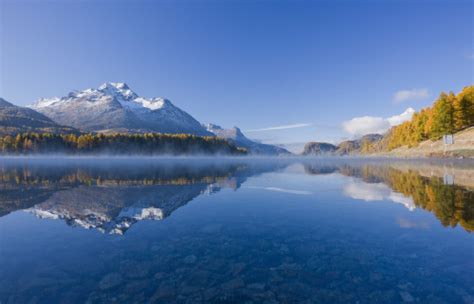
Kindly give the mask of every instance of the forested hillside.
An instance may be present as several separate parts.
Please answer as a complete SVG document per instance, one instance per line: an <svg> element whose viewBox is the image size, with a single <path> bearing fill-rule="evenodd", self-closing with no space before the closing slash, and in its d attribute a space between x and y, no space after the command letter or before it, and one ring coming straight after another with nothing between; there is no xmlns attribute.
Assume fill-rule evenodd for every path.
<svg viewBox="0 0 474 304"><path fill-rule="evenodd" d="M49 133L77 133L77 130L70 127L63 126L56 123L42 114L28 108L16 106L2 98L0 98L0 135L15 135L19 133L26 132Z"/></svg>
<svg viewBox="0 0 474 304"><path fill-rule="evenodd" d="M425 108L413 115L412 119L390 129L386 135L381 140L365 146L364 153L368 154L376 152L390 151L402 146L415 147L421 142L427 140L436 141L446 134L452 134L458 132L474 125L474 86L467 86L461 92L456 95L452 92L448 93L441 93L440 95L431 107Z"/></svg>
<svg viewBox="0 0 474 304"><path fill-rule="evenodd" d="M97 134L84 134L80 135L70 134L53 134L25 133L14 136L8 135L0 138L0 153L5 154L29 154L52 153L79 154L108 154L131 155L135 154L140 155L161 155L165 154L176 155L203 154L212 154L241 155L246 154L246 150L236 147L225 140L215 137L205 137L183 134L160 134L156 133L138 134L115 134L111 135Z"/></svg>

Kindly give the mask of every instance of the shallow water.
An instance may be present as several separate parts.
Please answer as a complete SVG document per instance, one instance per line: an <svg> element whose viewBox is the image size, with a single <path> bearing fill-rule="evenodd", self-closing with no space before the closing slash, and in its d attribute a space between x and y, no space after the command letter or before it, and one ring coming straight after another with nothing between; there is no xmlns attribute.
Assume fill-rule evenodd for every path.
<svg viewBox="0 0 474 304"><path fill-rule="evenodd" d="M0 159L0 303L347 303L474 303L474 297L474 164L466 161L454 162L333 160L300 160L230 159L218 161L207 159L124 159L106 160L68 159L48 160Z"/></svg>

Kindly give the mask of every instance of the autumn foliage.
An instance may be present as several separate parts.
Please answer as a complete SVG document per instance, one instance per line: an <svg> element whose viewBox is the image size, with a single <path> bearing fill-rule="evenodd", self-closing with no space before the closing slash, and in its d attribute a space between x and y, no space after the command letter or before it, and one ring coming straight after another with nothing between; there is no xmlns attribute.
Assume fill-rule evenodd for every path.
<svg viewBox="0 0 474 304"><path fill-rule="evenodd" d="M238 155L246 153L245 149L238 148L223 139L215 137L205 137L183 134L163 134L157 133L135 134L114 134L110 135L100 134L84 134L78 135L74 134L28 133L24 133L13 136L8 135L0 138L0 153L7 154L26 154L49 153L82 154L111 154L130 155L135 154L144 155L167 154L176 155L199 154L227 154Z"/></svg>
<svg viewBox="0 0 474 304"><path fill-rule="evenodd" d="M371 147L366 147L369 152L384 150L391 150L403 146L413 147L426 140L437 140L446 134L452 134L467 128L474 126L474 86L467 86L457 95L451 92L449 94L442 92L431 107L426 108L414 114L411 120L391 128L381 141L376 143Z"/></svg>

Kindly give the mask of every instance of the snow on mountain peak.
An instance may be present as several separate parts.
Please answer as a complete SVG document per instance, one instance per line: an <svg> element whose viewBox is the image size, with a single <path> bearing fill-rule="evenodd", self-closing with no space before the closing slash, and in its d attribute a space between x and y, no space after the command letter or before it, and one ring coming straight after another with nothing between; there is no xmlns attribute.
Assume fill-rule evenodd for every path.
<svg viewBox="0 0 474 304"><path fill-rule="evenodd" d="M99 87L98 90L106 94L116 96L116 95L120 95L127 100L129 100L137 98L139 96L134 92L132 91L126 83L118 82L106 82Z"/></svg>
<svg viewBox="0 0 474 304"><path fill-rule="evenodd" d="M114 88L120 90L128 90L130 89L128 85L126 83L120 82L106 82L99 86L99 90L103 90L107 88Z"/></svg>
<svg viewBox="0 0 474 304"><path fill-rule="evenodd" d="M146 98L138 96L135 92L131 90L129 86L125 83L119 82L106 82L99 87L98 91L110 96L116 97L123 106L132 110L138 110L142 108L150 110L157 110L167 105L172 105L170 101L167 99L159 97L151 98Z"/></svg>
<svg viewBox="0 0 474 304"><path fill-rule="evenodd" d="M162 108L165 106L172 106L172 103L167 99L159 97L151 98L146 98L138 96L126 83L120 82L106 82L99 86L97 89L91 88L80 91L75 91L70 93L66 96L61 98L56 97L52 98L40 98L31 108L43 108L53 106L60 106L67 102L75 101L77 98L86 99L92 102L102 101L111 99L110 97L114 98L125 108L132 110L140 111L157 110Z"/></svg>
<svg viewBox="0 0 474 304"><path fill-rule="evenodd" d="M47 116L58 123L75 127L81 130L96 131L117 129L124 130L137 130L141 132L179 133L201 135L211 135L192 116L175 106L167 99L159 97L149 98L138 96L126 83L118 82L106 82L98 87L72 92L62 98L46 98L40 99L30 107Z"/></svg>
<svg viewBox="0 0 474 304"><path fill-rule="evenodd" d="M55 97L51 98L40 98L36 103L32 105L32 108L41 108L51 106L61 101L62 100L58 97Z"/></svg>
<svg viewBox="0 0 474 304"><path fill-rule="evenodd" d="M202 125L204 126L202 127L206 128L206 130L212 133L215 131L219 130L223 130L224 129L220 126L212 123L207 123Z"/></svg>
<svg viewBox="0 0 474 304"><path fill-rule="evenodd" d="M155 110L163 108L166 106L172 106L172 103L167 99L159 97L150 99L142 98L143 97L139 97L134 100L134 102L139 104L143 107L151 110Z"/></svg>

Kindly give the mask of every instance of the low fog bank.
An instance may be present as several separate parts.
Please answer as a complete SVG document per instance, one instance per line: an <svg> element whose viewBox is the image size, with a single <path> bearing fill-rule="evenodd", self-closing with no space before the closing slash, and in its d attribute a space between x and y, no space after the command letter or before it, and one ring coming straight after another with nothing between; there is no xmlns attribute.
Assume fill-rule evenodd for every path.
<svg viewBox="0 0 474 304"><path fill-rule="evenodd" d="M150 155L131 154L127 155L121 154L78 154L49 153L45 154L13 155L0 155L0 163L30 162L41 163L53 165L58 165L75 162L86 163L155 163L180 163L190 165L211 163L216 164L220 163L239 162L247 163L256 162L285 162L289 163L334 164L346 163L351 165L406 164L407 168L420 166L455 167L462 167L468 170L474 170L474 159L455 159L411 158L365 157L343 156L303 156L299 155L281 156L249 155L233 155L219 154L211 155L207 154L177 155L170 154Z"/></svg>

